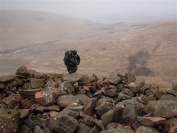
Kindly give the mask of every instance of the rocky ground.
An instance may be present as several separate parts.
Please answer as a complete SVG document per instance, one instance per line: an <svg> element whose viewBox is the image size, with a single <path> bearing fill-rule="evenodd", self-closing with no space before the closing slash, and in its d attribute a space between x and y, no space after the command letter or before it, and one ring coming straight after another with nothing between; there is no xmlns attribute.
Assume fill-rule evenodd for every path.
<svg viewBox="0 0 177 133"><path fill-rule="evenodd" d="M126 73L123 75L116 73L111 73L107 78L103 76L100 77L94 74L90 76L86 74L74 73L75 74L52 73L41 73L27 69L25 66L18 68L15 74L8 75L0 77L0 133L77 133L152 133L177 133L177 84L172 82L171 89L164 91L160 90L159 86L148 83L144 80L138 79L131 73Z"/></svg>

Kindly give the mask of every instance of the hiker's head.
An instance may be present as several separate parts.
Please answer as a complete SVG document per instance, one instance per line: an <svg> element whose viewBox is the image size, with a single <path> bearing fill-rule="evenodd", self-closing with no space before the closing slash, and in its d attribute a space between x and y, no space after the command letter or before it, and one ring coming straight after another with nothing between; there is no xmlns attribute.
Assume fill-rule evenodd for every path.
<svg viewBox="0 0 177 133"><path fill-rule="evenodd" d="M75 50L71 50L71 52L73 56L77 56L77 51Z"/></svg>

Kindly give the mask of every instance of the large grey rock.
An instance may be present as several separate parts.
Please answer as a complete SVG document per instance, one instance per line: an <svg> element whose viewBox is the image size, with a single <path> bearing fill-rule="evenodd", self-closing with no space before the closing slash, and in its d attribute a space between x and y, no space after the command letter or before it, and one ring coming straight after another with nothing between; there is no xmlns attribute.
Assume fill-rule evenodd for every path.
<svg viewBox="0 0 177 133"><path fill-rule="evenodd" d="M59 96L57 100L57 104L62 108L66 108L68 106L72 104L78 104L79 102L79 98L75 96L71 95L61 95L63 96Z"/></svg>
<svg viewBox="0 0 177 133"><path fill-rule="evenodd" d="M60 117L55 117L50 119L49 122L48 127L52 132L61 133L73 133L77 130L79 126L78 121L74 118L70 116L64 115Z"/></svg>
<svg viewBox="0 0 177 133"><path fill-rule="evenodd" d="M30 75L29 71L28 70L26 67L27 66L21 66L21 67L17 69L16 74L19 75L26 76Z"/></svg>
<svg viewBox="0 0 177 133"><path fill-rule="evenodd" d="M45 133L45 132L41 127L37 126L35 126L34 131L34 133Z"/></svg>
<svg viewBox="0 0 177 133"><path fill-rule="evenodd" d="M11 94L10 96L3 99L3 103L7 106L5 107L9 109L14 109L14 107L18 104L21 99L22 101L22 97L18 94Z"/></svg>
<svg viewBox="0 0 177 133"><path fill-rule="evenodd" d="M127 73L126 72L125 77L128 81L128 83L135 82L136 81L136 77L132 74L131 73Z"/></svg>
<svg viewBox="0 0 177 133"><path fill-rule="evenodd" d="M80 113L81 112L82 112L84 107L83 106L85 105L81 105L77 103L78 101L75 102L69 105L64 109L67 109L72 110Z"/></svg>
<svg viewBox="0 0 177 133"><path fill-rule="evenodd" d="M64 91L65 91L69 94L73 93L74 92L74 88L70 82L69 81L65 81L61 83L59 87L59 90Z"/></svg>
<svg viewBox="0 0 177 133"><path fill-rule="evenodd" d="M114 104L109 102L105 99L100 99L97 103L95 108L96 114L97 114L101 117L103 115L108 111L114 108L116 106Z"/></svg>
<svg viewBox="0 0 177 133"><path fill-rule="evenodd" d="M61 117L59 116L67 115L75 118L79 117L80 114L78 113L80 112L74 111L66 108L60 112L55 116L57 117Z"/></svg>
<svg viewBox="0 0 177 133"><path fill-rule="evenodd" d="M85 114L90 115L92 115L94 110L96 106L97 100L98 99L94 98L92 99L91 99L85 107L84 110Z"/></svg>
<svg viewBox="0 0 177 133"><path fill-rule="evenodd" d="M127 106L128 105L134 105L139 104L139 103L136 97L133 97L133 98L125 100L122 101L123 104Z"/></svg>
<svg viewBox="0 0 177 133"><path fill-rule="evenodd" d="M121 122L123 113L123 108L121 107L117 107L117 105L114 109L110 110L103 115L102 114L101 121L102 119L102 123L106 128L108 124L112 122Z"/></svg>
<svg viewBox="0 0 177 133"><path fill-rule="evenodd" d="M165 94L167 95L162 95L159 100L168 100L177 101L177 96L176 96L169 94Z"/></svg>
<svg viewBox="0 0 177 133"><path fill-rule="evenodd" d="M83 94L80 94L75 96L78 97L80 102L80 103L85 105L89 102L91 98Z"/></svg>
<svg viewBox="0 0 177 133"><path fill-rule="evenodd" d="M31 87L32 89L41 88L42 87L43 89L44 85L44 79L38 79L32 78L30 79Z"/></svg>
<svg viewBox="0 0 177 133"><path fill-rule="evenodd" d="M123 115L122 116L124 120L129 120L127 121L131 120L135 120L137 116L136 110L135 109L133 105L127 105L123 110Z"/></svg>
<svg viewBox="0 0 177 133"><path fill-rule="evenodd" d="M151 92L155 95L157 95L159 92L159 87L155 85L152 85L150 88Z"/></svg>
<svg viewBox="0 0 177 133"><path fill-rule="evenodd" d="M170 118L172 119L168 119L168 120L164 122L165 128L167 130L171 133L176 133L177 131L177 118Z"/></svg>
<svg viewBox="0 0 177 133"><path fill-rule="evenodd" d="M139 101L138 98L134 97L133 98L122 101L123 104L127 106L129 105L133 105L131 106L135 109L135 113L139 116L142 116L146 114L144 110L145 106L145 105L139 102L137 101Z"/></svg>
<svg viewBox="0 0 177 133"><path fill-rule="evenodd" d="M82 115L83 119L83 123L91 127L95 126L96 125L98 127L100 127L98 128L104 130L105 128L102 123L102 121L92 117L93 116L88 115L84 115L86 114Z"/></svg>
<svg viewBox="0 0 177 133"><path fill-rule="evenodd" d="M13 86L20 86L24 85L24 80L22 79L18 79L20 78L15 77L15 79L9 83Z"/></svg>
<svg viewBox="0 0 177 133"><path fill-rule="evenodd" d="M80 123L79 126L79 128L77 132L82 133L90 133L90 129L91 131L92 127L90 127L82 123Z"/></svg>
<svg viewBox="0 0 177 133"><path fill-rule="evenodd" d="M160 117L137 117L137 120L142 124L145 126L154 126L159 124L163 124L163 122L167 119Z"/></svg>
<svg viewBox="0 0 177 133"><path fill-rule="evenodd" d="M141 126L137 129L136 129L135 133L160 133L160 132L156 130L156 129L152 127Z"/></svg>
<svg viewBox="0 0 177 133"><path fill-rule="evenodd" d="M114 129L104 130L99 133L133 133L133 131L130 127L126 126L125 127L121 126L123 127L112 128Z"/></svg>
<svg viewBox="0 0 177 133"><path fill-rule="evenodd" d="M99 133L101 131L99 127L98 126L94 126L90 131L90 133Z"/></svg>
<svg viewBox="0 0 177 133"><path fill-rule="evenodd" d="M132 97L122 92L121 91L118 95L117 101L122 101L123 100L130 99Z"/></svg>
<svg viewBox="0 0 177 133"><path fill-rule="evenodd" d="M69 95L64 95L60 96L57 100L57 104L62 108L64 108L72 104L79 104L77 103L86 104L90 99L90 98L83 94L79 95L75 95L77 96Z"/></svg>
<svg viewBox="0 0 177 133"><path fill-rule="evenodd" d="M17 110L5 109L0 109L0 133L12 133L16 132L18 127L19 113Z"/></svg>
<svg viewBox="0 0 177 133"><path fill-rule="evenodd" d="M132 82L128 84L128 86L132 91L133 92L137 93L135 92L137 92L145 85L145 81L143 80L137 80L134 82Z"/></svg>
<svg viewBox="0 0 177 133"><path fill-rule="evenodd" d="M28 117L28 118L23 121L29 126L27 127L29 127L33 129L36 127L34 126L40 126L41 127L42 125L41 121L33 114L31 113Z"/></svg>
<svg viewBox="0 0 177 133"><path fill-rule="evenodd" d="M173 117L177 115L177 101L165 100L160 100L156 101L150 101L147 105L144 110L145 110L146 113L151 113L153 117L160 117L169 118Z"/></svg>
<svg viewBox="0 0 177 133"><path fill-rule="evenodd" d="M68 74L63 76L63 80L66 81L70 81L68 82L74 83L78 81L82 80L82 79L84 75L83 74L75 73L71 73L73 74Z"/></svg>
<svg viewBox="0 0 177 133"><path fill-rule="evenodd" d="M46 105L44 106L49 105L50 105L54 103L55 101L56 103L58 91L56 88L49 88L49 87L39 92L35 93L35 101L41 104L42 105Z"/></svg>
<svg viewBox="0 0 177 133"><path fill-rule="evenodd" d="M177 96L177 90L176 90L170 89L172 90L169 90L166 92L175 96Z"/></svg>
<svg viewBox="0 0 177 133"><path fill-rule="evenodd" d="M134 93L129 89L128 88L124 88L123 90L122 88L122 92L125 94L126 94L132 98L133 96L134 98Z"/></svg>
<svg viewBox="0 0 177 133"><path fill-rule="evenodd" d="M103 126L105 127L110 123L113 121L114 112L113 108L112 110L110 110L103 115L102 116L101 118Z"/></svg>
<svg viewBox="0 0 177 133"><path fill-rule="evenodd" d="M117 93L117 89L115 88L111 88L113 89L109 89L106 91L106 95L110 97L113 97L119 95Z"/></svg>
<svg viewBox="0 0 177 133"><path fill-rule="evenodd" d="M109 79L109 83L117 85L117 84L121 82L121 78L115 74L113 73L111 73Z"/></svg>

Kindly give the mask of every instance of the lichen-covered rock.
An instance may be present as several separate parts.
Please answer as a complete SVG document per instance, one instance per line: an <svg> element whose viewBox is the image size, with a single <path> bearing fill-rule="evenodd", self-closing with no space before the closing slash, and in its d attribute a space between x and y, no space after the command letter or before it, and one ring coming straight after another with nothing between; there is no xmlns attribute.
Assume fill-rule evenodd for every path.
<svg viewBox="0 0 177 133"><path fill-rule="evenodd" d="M58 133L73 133L79 128L79 124L77 120L76 119L72 117L67 115L63 115L63 116L51 118L49 121L48 128L52 131Z"/></svg>
<svg viewBox="0 0 177 133"><path fill-rule="evenodd" d="M0 109L0 133L12 133L16 132L18 127L19 113L17 110L7 109Z"/></svg>
<svg viewBox="0 0 177 133"><path fill-rule="evenodd" d="M35 93L35 101L43 105L49 105L54 103L55 102L56 102L58 91L56 88L49 88L49 87L39 92Z"/></svg>
<svg viewBox="0 0 177 133"><path fill-rule="evenodd" d="M153 117L160 117L169 118L173 117L177 115L177 101L165 100L160 100L156 101L150 101L147 105L144 110L145 110L146 113L151 113Z"/></svg>

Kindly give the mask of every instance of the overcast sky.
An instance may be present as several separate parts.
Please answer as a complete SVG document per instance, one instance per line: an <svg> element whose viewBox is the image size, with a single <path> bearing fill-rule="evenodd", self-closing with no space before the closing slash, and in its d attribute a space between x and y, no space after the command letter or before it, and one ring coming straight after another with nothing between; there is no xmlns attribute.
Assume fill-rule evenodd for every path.
<svg viewBox="0 0 177 133"><path fill-rule="evenodd" d="M85 19L100 18L104 18L108 17L110 18L114 18L117 16L130 16L128 15L136 16L141 15L146 16L150 15L159 16L164 16L172 18L177 18L177 0L0 0L0 9L3 10L32 10L49 12L64 15Z"/></svg>

